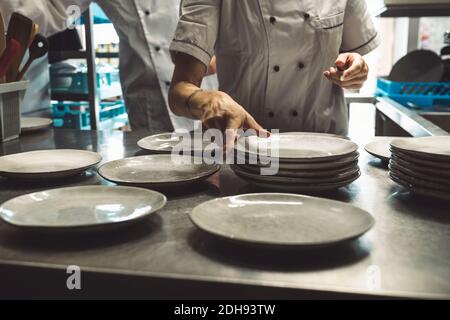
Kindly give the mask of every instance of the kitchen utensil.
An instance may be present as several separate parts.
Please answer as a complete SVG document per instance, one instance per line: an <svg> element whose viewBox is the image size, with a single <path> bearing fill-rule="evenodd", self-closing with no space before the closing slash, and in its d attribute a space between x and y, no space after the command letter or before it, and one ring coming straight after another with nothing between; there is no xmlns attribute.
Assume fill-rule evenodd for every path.
<svg viewBox="0 0 450 320"><path fill-rule="evenodd" d="M26 133L30 132L37 131L50 127L53 123L53 120L47 118L33 117L22 117L21 120L21 131L22 133Z"/></svg>
<svg viewBox="0 0 450 320"><path fill-rule="evenodd" d="M394 139L391 143L392 148L400 150L401 152L409 154L413 156L434 161L443 161L450 163L450 136L434 136L430 137L409 138L403 139Z"/></svg>
<svg viewBox="0 0 450 320"><path fill-rule="evenodd" d="M33 23L32 28L32 29L29 40L28 45L27 47L29 48L32 44L39 31L39 25L35 23Z"/></svg>
<svg viewBox="0 0 450 320"><path fill-rule="evenodd" d="M142 139L138 141L138 145L141 149L149 151L156 153L171 153L176 146L179 150L181 148L186 151L189 151L194 153L201 152L206 148L213 150L218 146L200 137L184 134L174 133L173 133L164 133L150 136ZM185 141L185 138L189 136L189 140Z"/></svg>
<svg viewBox="0 0 450 320"><path fill-rule="evenodd" d="M12 179L40 180L45 179L55 179L77 175L98 164L103 159L100 155L94 152L81 150L63 149L57 149L55 150L45 150L28 152L9 155L0 157L0 175Z"/></svg>
<svg viewBox="0 0 450 320"><path fill-rule="evenodd" d="M5 77L13 65L15 60L16 60L21 50L21 46L19 42L14 39L9 39L7 48L4 50L3 54L0 59L0 83L4 83L5 79Z"/></svg>
<svg viewBox="0 0 450 320"><path fill-rule="evenodd" d="M212 200L201 204L193 209L190 214L190 218L194 225L205 232L218 237L238 242L269 246L285 246L305 248L328 246L352 240L359 237L368 231L374 226L375 220L369 213L359 208L340 202L319 198L288 194L266 193L268 194L250 194Z"/></svg>
<svg viewBox="0 0 450 320"><path fill-rule="evenodd" d="M20 52L14 60L6 76L6 82L12 82L16 81L19 73L19 69L26 51L28 47L29 40L32 33L33 23L30 19L18 13L13 13L10 20L8 27L7 34L7 44L10 39L15 39L19 42L20 46Z"/></svg>
<svg viewBox="0 0 450 320"><path fill-rule="evenodd" d="M1 10L0 11L0 58L2 54L6 47L6 40L5 27L3 18Z"/></svg>
<svg viewBox="0 0 450 320"><path fill-rule="evenodd" d="M441 58L435 53L429 50L416 50L409 53L398 61L393 67L389 76L389 80L399 82L440 82L444 73L444 66Z"/></svg>
<svg viewBox="0 0 450 320"><path fill-rule="evenodd" d="M391 154L390 148L390 144L392 140L398 138L396 137L377 137L374 141L366 145L365 150L370 154L375 157L380 159L383 161L387 162L390 160Z"/></svg>
<svg viewBox="0 0 450 320"><path fill-rule="evenodd" d="M101 176L107 180L118 184L143 187L156 188L177 187L206 179L221 169L219 165L204 163L202 159L189 156L172 157L171 155L152 155L150 156L142 156L123 159L114 161L107 163L100 167L98 171Z"/></svg>
<svg viewBox="0 0 450 320"><path fill-rule="evenodd" d="M69 230L75 228L109 227L139 221L164 207L167 201L165 196L157 192L145 189L125 187L86 186L49 190L20 196L4 203L0 207L0 218L7 223L16 227L39 230L53 230L58 229Z"/></svg>
<svg viewBox="0 0 450 320"><path fill-rule="evenodd" d="M30 55L28 60L22 69L19 73L17 77L17 81L18 81L22 80L25 74L28 70L32 63L34 61L39 58L44 56L47 53L49 49L49 44L47 39L44 36L37 34L29 49L29 51Z"/></svg>

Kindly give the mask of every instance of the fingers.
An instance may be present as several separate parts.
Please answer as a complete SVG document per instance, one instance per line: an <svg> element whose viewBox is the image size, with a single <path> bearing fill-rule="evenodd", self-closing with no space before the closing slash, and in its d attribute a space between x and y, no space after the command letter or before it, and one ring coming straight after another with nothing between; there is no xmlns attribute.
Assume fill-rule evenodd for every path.
<svg viewBox="0 0 450 320"><path fill-rule="evenodd" d="M335 63L336 67L332 67L323 73L326 78L331 81L337 85L347 89L360 89L363 85L367 79L369 70L368 66L361 55L354 53L347 53L339 55Z"/></svg>
<svg viewBox="0 0 450 320"><path fill-rule="evenodd" d="M247 114L244 124L244 129L248 130L249 129L255 130L259 137L266 137L266 138L270 137L271 133L265 129L260 125L256 122L256 121L251 115Z"/></svg>
<svg viewBox="0 0 450 320"><path fill-rule="evenodd" d="M358 89L362 88L362 87L367 80L367 76L362 76L362 77L354 79L348 81L334 80L336 79L331 80L332 82L341 87L347 89Z"/></svg>
<svg viewBox="0 0 450 320"><path fill-rule="evenodd" d="M364 60L360 56L354 61L353 61L349 68L344 71L343 75L341 80L346 81L361 77L362 74L367 73L368 73L368 68Z"/></svg>
<svg viewBox="0 0 450 320"><path fill-rule="evenodd" d="M343 70L347 69L347 65L349 62L349 57L350 57L348 53L343 53L345 54L340 54L335 62L336 67L341 70Z"/></svg>

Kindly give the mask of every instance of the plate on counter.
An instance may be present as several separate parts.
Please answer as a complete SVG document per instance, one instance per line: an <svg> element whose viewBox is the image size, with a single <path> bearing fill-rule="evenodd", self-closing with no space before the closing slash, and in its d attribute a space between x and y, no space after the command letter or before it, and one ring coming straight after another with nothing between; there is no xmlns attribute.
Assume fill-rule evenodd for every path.
<svg viewBox="0 0 450 320"><path fill-rule="evenodd" d="M266 194L250 194L212 200L196 206L190 214L190 219L196 227L212 235L222 238L243 243L272 246L290 246L306 248L328 246L356 239L367 232L374 226L375 220L369 213L359 208L340 202L326 199L290 194L268 193Z"/></svg>
<svg viewBox="0 0 450 320"><path fill-rule="evenodd" d="M123 159L109 162L101 166L98 171L101 176L108 181L122 185L137 186L151 188L158 188L175 187L200 181L206 179L220 170L220 165L214 164L205 164L201 158L186 156L172 157L172 155L150 155L148 156L142 156Z"/></svg>
<svg viewBox="0 0 450 320"><path fill-rule="evenodd" d="M450 194L450 185L448 184L442 184L435 181L430 181L411 176L399 170L392 166L390 166L390 171L392 174L406 182L415 187L418 187L424 189L431 189Z"/></svg>
<svg viewBox="0 0 450 320"><path fill-rule="evenodd" d="M417 156L405 153L400 151L394 150L392 154L392 159L399 159L415 164L416 166L420 166L426 168L433 168L437 170L441 170L450 171L450 162L435 161L419 158Z"/></svg>
<svg viewBox="0 0 450 320"><path fill-rule="evenodd" d="M347 139L333 137L321 135L300 133L300 134L293 133L285 134L273 135L268 138L262 138L255 136L251 136L239 139L235 146L237 153L243 155L250 155L256 157L265 155L270 158L276 158L283 162L304 163L330 161L335 159L344 158L358 151L358 145Z"/></svg>
<svg viewBox="0 0 450 320"><path fill-rule="evenodd" d="M365 146L365 150L370 154L375 157L382 160L382 161L387 162L390 160L391 156L390 145L393 139L395 139L398 137L377 137L374 141L370 143Z"/></svg>
<svg viewBox="0 0 450 320"><path fill-rule="evenodd" d="M395 182L400 185L406 188L411 192L415 194L420 195L425 197L429 197L438 199L446 201L450 201L450 194L446 192L443 192L438 190L422 188L420 187L414 186L410 183L404 180L391 171L389 174L390 178Z"/></svg>
<svg viewBox="0 0 450 320"><path fill-rule="evenodd" d="M423 173L413 170L408 167L404 167L399 163L394 160L391 160L390 165L390 166L393 170L397 170L411 177L424 180L431 182L436 182L441 184L450 186L450 178L446 178L445 176L439 175L434 175Z"/></svg>
<svg viewBox="0 0 450 320"><path fill-rule="evenodd" d="M433 136L431 137L408 138L402 139L394 139L391 143L392 148L413 156L434 161L446 161L450 163L450 136Z"/></svg>
<svg viewBox="0 0 450 320"><path fill-rule="evenodd" d="M185 150L194 153L199 152L203 152L203 150L211 148L213 151L217 145L213 144L209 141L204 140L202 137L190 136L190 140L185 141L186 135L181 134L177 133L163 133L161 134L153 135L142 139L138 141L138 145L141 149L152 152L157 153L171 153L174 149L176 147L181 150Z"/></svg>
<svg viewBox="0 0 450 320"><path fill-rule="evenodd" d="M39 131L50 127L54 124L52 119L35 117L22 117L21 120L21 132L24 133Z"/></svg>
<svg viewBox="0 0 450 320"><path fill-rule="evenodd" d="M13 179L24 179L28 180L43 179L56 179L73 176L82 173L88 169L95 166L102 161L102 157L97 153L83 150L65 149L56 149L54 150L44 150L19 153L0 157L0 176Z"/></svg>
<svg viewBox="0 0 450 320"><path fill-rule="evenodd" d="M415 172L428 175L435 176L450 178L450 169L448 170L429 167L421 165L418 165L408 161L400 158L394 155L391 159L397 164L405 168L407 168Z"/></svg>
<svg viewBox="0 0 450 320"><path fill-rule="evenodd" d="M7 223L19 228L46 230L100 227L104 227L134 222L145 218L164 207L167 201L165 196L157 192L145 189L125 187L83 186L50 190L23 195L3 203L0 207L0 218Z"/></svg>

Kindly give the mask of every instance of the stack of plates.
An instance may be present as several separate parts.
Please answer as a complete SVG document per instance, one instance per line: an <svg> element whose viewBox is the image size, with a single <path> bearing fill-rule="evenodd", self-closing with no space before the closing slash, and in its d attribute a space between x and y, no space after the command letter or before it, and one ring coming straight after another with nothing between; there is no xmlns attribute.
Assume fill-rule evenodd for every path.
<svg viewBox="0 0 450 320"><path fill-rule="evenodd" d="M396 139L391 142L391 149L392 155L390 165L390 176L392 180L418 194L448 200L450 200L450 136L443 136L441 137L428 137L416 138Z"/></svg>
<svg viewBox="0 0 450 320"><path fill-rule="evenodd" d="M323 134L287 133L272 136L268 139L254 136L243 138L236 145L236 165L232 166L233 171L240 177L252 184L266 189L290 192L318 192L331 190L346 186L360 177L360 170L358 164L359 153L357 152L358 146L354 143L344 138ZM274 170L268 170L271 166Z"/></svg>

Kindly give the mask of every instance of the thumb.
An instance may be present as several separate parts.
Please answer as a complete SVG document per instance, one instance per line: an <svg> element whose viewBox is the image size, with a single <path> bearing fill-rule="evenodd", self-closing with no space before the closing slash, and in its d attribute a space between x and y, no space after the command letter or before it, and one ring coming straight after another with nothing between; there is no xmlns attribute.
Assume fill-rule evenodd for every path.
<svg viewBox="0 0 450 320"><path fill-rule="evenodd" d="M340 54L336 60L335 65L341 70L346 68L346 66L348 59L348 55L346 54Z"/></svg>

